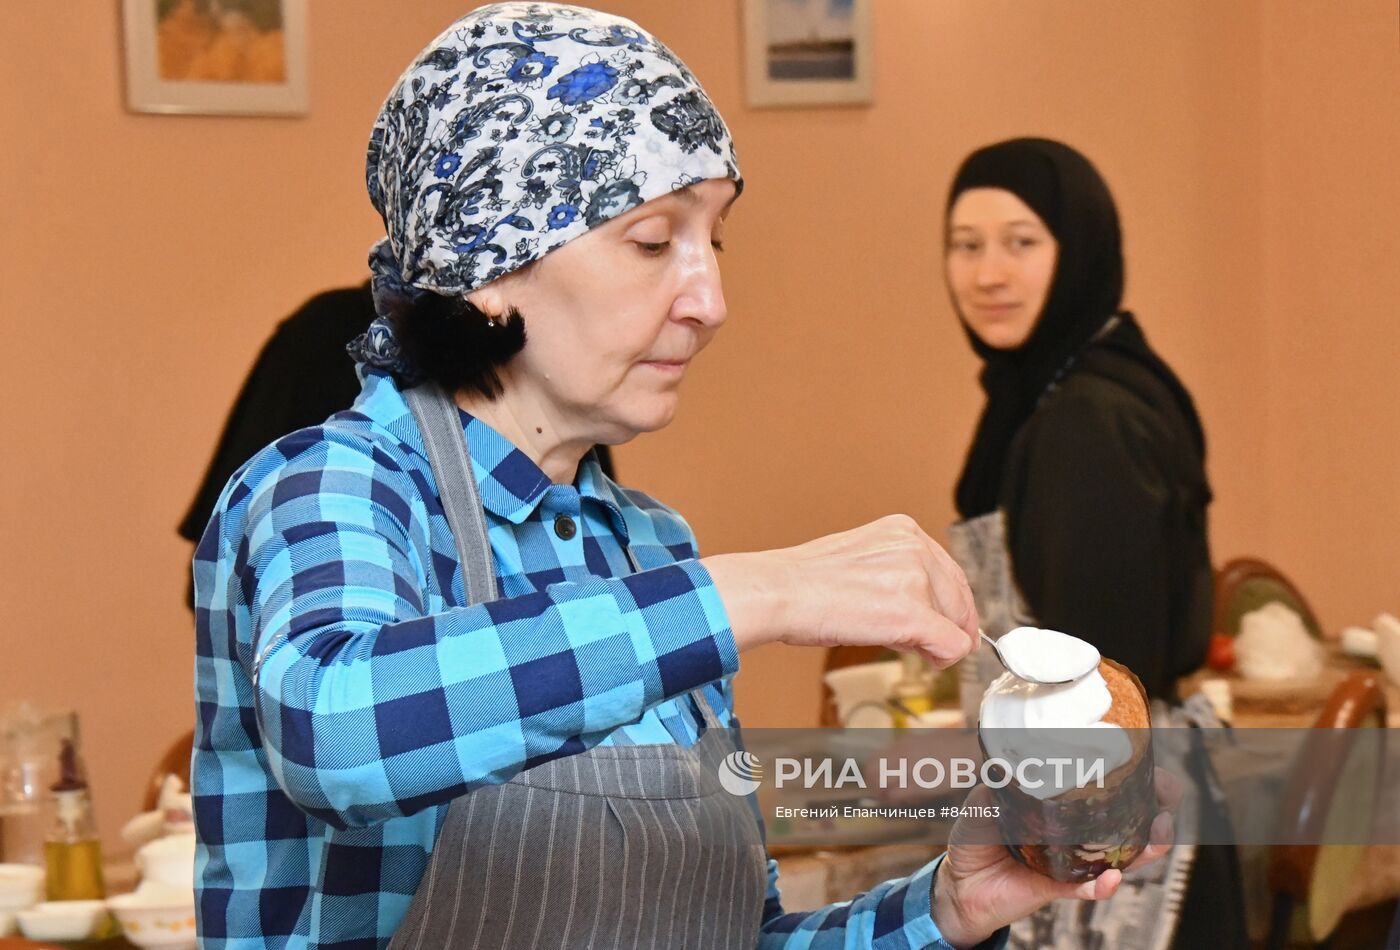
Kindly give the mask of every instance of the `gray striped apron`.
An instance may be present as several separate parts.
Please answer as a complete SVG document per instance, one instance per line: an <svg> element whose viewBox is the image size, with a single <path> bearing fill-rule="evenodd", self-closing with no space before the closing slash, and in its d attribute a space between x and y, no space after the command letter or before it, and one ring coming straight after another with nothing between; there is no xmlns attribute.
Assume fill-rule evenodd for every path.
<svg viewBox="0 0 1400 950"><path fill-rule="evenodd" d="M689 694L705 726L700 740L691 748L669 744L598 747L533 767L501 785L480 788L450 803L422 880L389 946L393 950L440 948L754 948L765 900L767 859L754 811L746 798L725 792L718 779L721 762L737 748L728 730L720 726L701 689ZM481 603L498 597L485 522L456 405L436 384L425 383L404 393L422 432L441 499L462 562L468 603Z"/></svg>

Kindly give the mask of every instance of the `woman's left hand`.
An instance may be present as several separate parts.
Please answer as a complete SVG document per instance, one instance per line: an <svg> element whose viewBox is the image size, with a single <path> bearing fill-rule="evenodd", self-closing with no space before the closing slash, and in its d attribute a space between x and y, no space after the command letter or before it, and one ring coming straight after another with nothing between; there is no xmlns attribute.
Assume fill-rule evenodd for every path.
<svg viewBox="0 0 1400 950"><path fill-rule="evenodd" d="M1001 928L1053 901L1065 898L1104 900L1114 895L1123 877L1120 871L1111 869L1092 880L1077 884L1056 881L1030 869L1016 860L1004 845L996 842L994 817L961 817L952 830L947 855L939 867L934 889L932 915L946 942L957 948L974 947ZM1171 848L1174 834L1172 813L1182 797L1182 784L1169 773L1157 768L1154 781L1161 810L1152 823L1147 848L1130 866L1130 870L1159 859ZM992 805L991 792L982 785L969 794L967 805Z"/></svg>

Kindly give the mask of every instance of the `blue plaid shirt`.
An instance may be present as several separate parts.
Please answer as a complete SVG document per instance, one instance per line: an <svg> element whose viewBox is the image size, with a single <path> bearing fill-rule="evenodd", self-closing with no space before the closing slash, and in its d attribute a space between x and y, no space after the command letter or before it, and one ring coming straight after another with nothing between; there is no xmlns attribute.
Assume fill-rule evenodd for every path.
<svg viewBox="0 0 1400 950"><path fill-rule="evenodd" d="M696 742L701 726L685 693L704 686L722 723L732 722L731 680L739 661L727 616L684 520L660 503L610 482L591 458L581 465L576 486L554 485L532 461L484 423L462 414L493 550L501 600L466 608L462 572L415 421L392 378L370 370L354 408L283 438L254 457L227 485L195 554L197 726L192 778L199 844L195 874L201 946L214 950L262 947L383 947L407 910L450 800L551 759L610 743ZM808 913L783 914L771 860L761 947L945 947L929 915L932 865L908 879L888 882L849 902ZM631 574L625 544L644 570ZM566 517L578 530L555 530Z"/></svg>

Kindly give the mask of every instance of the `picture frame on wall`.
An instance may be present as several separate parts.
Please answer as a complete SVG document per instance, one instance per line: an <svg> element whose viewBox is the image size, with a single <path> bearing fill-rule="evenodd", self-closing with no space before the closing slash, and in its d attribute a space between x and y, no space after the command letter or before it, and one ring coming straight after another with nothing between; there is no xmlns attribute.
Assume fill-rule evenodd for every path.
<svg viewBox="0 0 1400 950"><path fill-rule="evenodd" d="M743 0L745 17L746 84L748 105L759 107L786 106L857 105L873 102L871 0Z"/></svg>
<svg viewBox="0 0 1400 950"><path fill-rule="evenodd" d="M122 0L126 81L128 107L136 112L226 115L295 116L308 112L307 0Z"/></svg>

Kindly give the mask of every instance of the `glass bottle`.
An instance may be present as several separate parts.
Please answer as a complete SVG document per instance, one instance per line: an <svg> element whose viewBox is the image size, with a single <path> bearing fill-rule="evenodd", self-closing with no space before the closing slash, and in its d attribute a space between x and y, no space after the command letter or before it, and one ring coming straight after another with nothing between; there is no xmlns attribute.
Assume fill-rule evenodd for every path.
<svg viewBox="0 0 1400 950"><path fill-rule="evenodd" d="M48 899L52 901L101 899L106 895L102 872L101 844L97 834L90 795L83 768L73 740L64 738L60 755L60 777L52 787L56 817L45 845Z"/></svg>
<svg viewBox="0 0 1400 950"><path fill-rule="evenodd" d="M906 728L919 725L918 717L934 709L933 681L925 662L917 653L901 653L901 675L892 688L891 714L894 728Z"/></svg>
<svg viewBox="0 0 1400 950"><path fill-rule="evenodd" d="M64 738L77 739L76 715L70 711L46 712L22 701L0 710L0 862L43 866L45 862L45 844L53 818L53 798L50 788L57 778L58 752Z"/></svg>
<svg viewBox="0 0 1400 950"><path fill-rule="evenodd" d="M41 773L51 770L48 754L40 757L35 732L28 722L18 721L5 727L6 754L0 766L0 862L40 865L44 862L43 846L47 829L47 822L44 813L48 781L42 779Z"/></svg>

